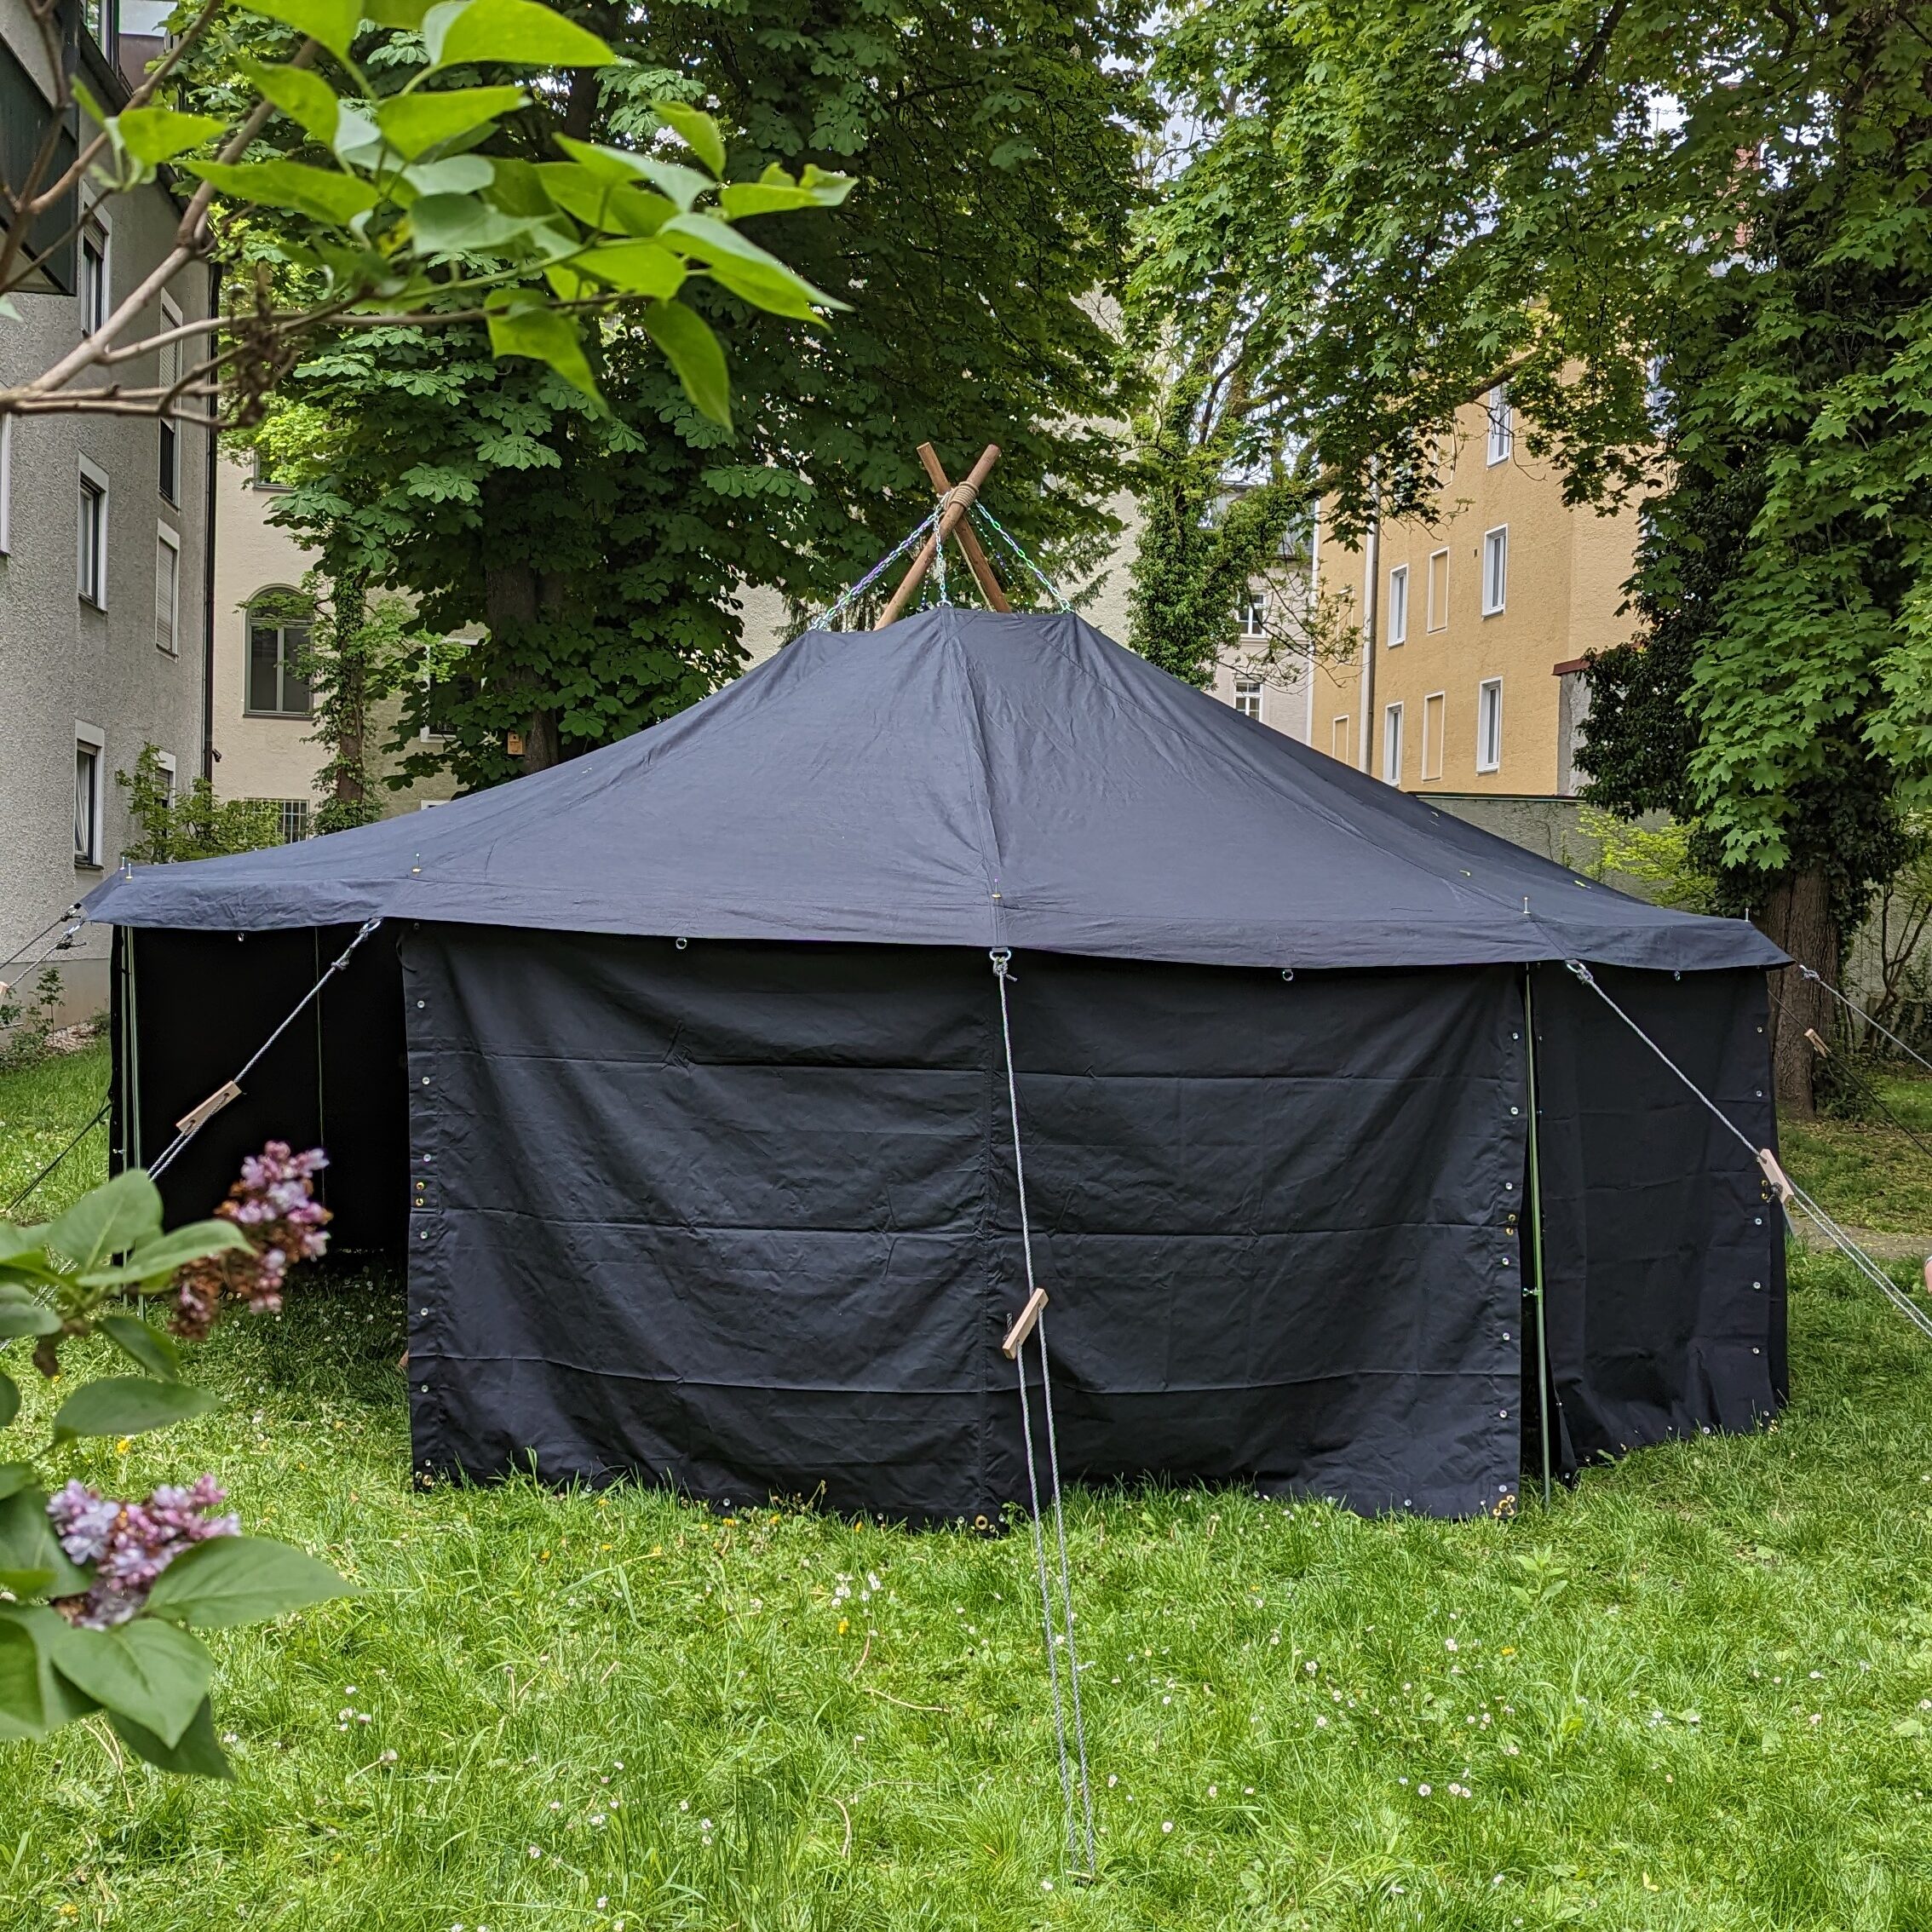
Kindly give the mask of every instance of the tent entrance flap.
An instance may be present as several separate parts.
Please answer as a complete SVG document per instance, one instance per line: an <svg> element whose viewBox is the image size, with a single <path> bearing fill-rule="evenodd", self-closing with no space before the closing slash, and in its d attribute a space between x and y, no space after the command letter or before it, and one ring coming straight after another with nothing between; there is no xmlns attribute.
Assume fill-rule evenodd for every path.
<svg viewBox="0 0 1932 1932"><path fill-rule="evenodd" d="M1023 1451L1002 1341L1027 1299L993 990L983 950L654 940L423 924L401 940L411 1113L411 1383L418 1473L661 1477L720 1504L798 1496L915 1521L992 1516L1024 1495ZM1452 1515L1491 1509L1518 1486L1520 1255L1515 1223L1524 1145L1520 976L1509 969L1297 975L1027 954L1013 999L1014 1049L1039 1285L1052 1296L1061 1461L1069 1474L1251 1481L1265 1490Z"/></svg>

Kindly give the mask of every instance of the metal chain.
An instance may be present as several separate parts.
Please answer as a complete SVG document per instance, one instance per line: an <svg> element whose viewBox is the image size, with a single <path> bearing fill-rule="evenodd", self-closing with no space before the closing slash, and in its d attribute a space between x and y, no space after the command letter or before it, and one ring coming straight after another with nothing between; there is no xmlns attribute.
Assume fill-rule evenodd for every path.
<svg viewBox="0 0 1932 1932"><path fill-rule="evenodd" d="M1050 1492L1057 1544L1066 1653L1073 1712L1078 1785L1084 1828L1085 1872L1093 1872L1095 1859L1091 1791L1085 1747L1062 1492L1051 1402L1050 1377L1043 1314L1034 1322L1040 1361L1042 1403L1045 1413ZM1070 1864L1080 1858L1081 1840L1076 1831L1072 1770L1069 1762L1050 1583L1044 1546L1023 1343L1015 1355L1032 1524L1032 1538L1056 1733L1067 1847ZM1029 1302L1036 1290L1008 996L1010 952L1001 947L990 952L998 996L1026 1284Z"/></svg>
<svg viewBox="0 0 1932 1932"><path fill-rule="evenodd" d="M807 627L808 630L831 630L835 621L871 589L897 560L922 542L937 524L944 505L935 509L893 549Z"/></svg>
<svg viewBox="0 0 1932 1932"><path fill-rule="evenodd" d="M1060 610L1070 611L1072 607L1069 600L1013 535L1003 526L983 503L975 501L971 509L1009 550L1044 588Z"/></svg>

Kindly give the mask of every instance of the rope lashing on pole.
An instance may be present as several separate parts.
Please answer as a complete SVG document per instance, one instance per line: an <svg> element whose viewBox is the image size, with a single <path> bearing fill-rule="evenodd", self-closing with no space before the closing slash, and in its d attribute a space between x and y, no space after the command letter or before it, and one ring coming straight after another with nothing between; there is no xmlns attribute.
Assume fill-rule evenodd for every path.
<svg viewBox="0 0 1932 1932"><path fill-rule="evenodd" d="M1819 986L1871 1028L1877 1032L1929 1072L1932 1072L1932 1063L1859 1006L1810 967L1799 964L1797 969L1803 977Z"/></svg>
<svg viewBox="0 0 1932 1932"><path fill-rule="evenodd" d="M1788 1224L1794 1200L1826 1236L1891 1303L1928 1337L1932 1339L1932 1318L1913 1302L1833 1217L1785 1174L1771 1149L1758 1147L1597 982L1584 963L1573 959L1565 963L1569 971L1598 996L1732 1136L1749 1152L1778 1197Z"/></svg>
<svg viewBox="0 0 1932 1932"><path fill-rule="evenodd" d="M1002 947L989 953L998 988L1027 1300L1002 1346L1016 1366L1032 1520L1032 1532L1055 1722L1067 1854L1070 1864L1091 1877L1095 1863L1093 1808L1084 1738L1078 1661L1044 1318L1048 1297L1035 1280L1008 996L1011 952ZM1026 1363L1027 1339L1036 1341L1040 1366L1040 1391L1044 1417L1051 1505L1056 1539L1063 1632L1056 1637L1053 1596L1042 1526L1042 1511ZM1070 1695L1063 1699L1056 1644L1064 1641ZM1065 1713L1071 1702L1077 1762L1070 1766ZM1080 1826L1077 1829L1074 1801L1075 1768L1080 1803Z"/></svg>
<svg viewBox="0 0 1932 1932"><path fill-rule="evenodd" d="M237 1072L226 1083L177 1121L176 1136L147 1169L151 1176L158 1176L178 1158L210 1118L242 1095L244 1080L336 974L345 969L355 952L382 923L380 916L367 919L340 955L329 966Z"/></svg>

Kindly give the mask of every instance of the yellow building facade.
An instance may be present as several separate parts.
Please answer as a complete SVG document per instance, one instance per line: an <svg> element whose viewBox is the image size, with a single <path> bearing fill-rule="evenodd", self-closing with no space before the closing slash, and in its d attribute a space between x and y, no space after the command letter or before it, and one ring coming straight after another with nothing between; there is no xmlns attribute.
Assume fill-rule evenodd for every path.
<svg viewBox="0 0 1932 1932"><path fill-rule="evenodd" d="M1627 641L1635 624L1622 606L1639 532L1634 508L1607 516L1565 504L1557 467L1524 451L1507 398L1499 393L1459 411L1435 513L1427 518L1390 521L1353 547L1324 535L1317 548L1316 589L1351 601L1360 641L1353 658L1313 665L1308 735L1314 746L1410 791L1567 796L1577 790L1576 739L1587 701L1580 670L1586 654Z"/></svg>

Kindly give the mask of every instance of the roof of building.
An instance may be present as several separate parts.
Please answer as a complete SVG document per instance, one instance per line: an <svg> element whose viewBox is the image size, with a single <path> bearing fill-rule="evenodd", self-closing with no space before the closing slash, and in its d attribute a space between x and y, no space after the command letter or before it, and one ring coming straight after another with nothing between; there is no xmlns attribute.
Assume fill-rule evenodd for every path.
<svg viewBox="0 0 1932 1932"><path fill-rule="evenodd" d="M808 631L764 664L667 722L540 773L426 811L276 849L117 874L88 899L92 917L124 925L244 930L395 918L667 936L961 946L1281 968L1466 964L1563 958L1673 969L1776 965L1785 957L1751 925L1653 907L1568 871L1292 741L1166 675L1070 614L1005 615L944 606L874 633Z"/></svg>

